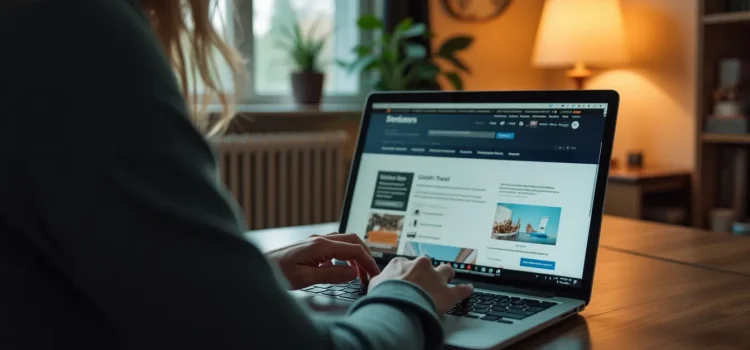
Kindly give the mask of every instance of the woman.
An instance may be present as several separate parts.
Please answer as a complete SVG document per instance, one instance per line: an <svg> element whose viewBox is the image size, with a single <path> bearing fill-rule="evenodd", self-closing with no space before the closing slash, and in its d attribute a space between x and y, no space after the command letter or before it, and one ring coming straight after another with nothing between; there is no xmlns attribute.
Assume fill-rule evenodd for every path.
<svg viewBox="0 0 750 350"><path fill-rule="evenodd" d="M446 265L434 270L428 259L395 260L380 273L357 235L329 235L312 239L264 255L241 238L243 228L235 206L220 186L212 154L203 137L191 123L184 95L191 96L188 76L200 77L210 93L220 88L211 77L210 51L218 49L233 67L239 67L232 50L220 41L209 22L209 0L4 0L0 6L0 41L4 49L0 61L2 124L0 138L0 349L40 349L50 345L76 349L148 348L153 347L181 349L264 348L435 348L443 344L438 315L471 293L471 286L447 287L454 272ZM371 278L368 295L351 308L348 318L319 318L293 300L284 290L324 282L344 281L358 276ZM330 259L349 260L354 267L331 266ZM191 17L195 33L187 32L184 17ZM191 38L181 44L178 38Z"/></svg>

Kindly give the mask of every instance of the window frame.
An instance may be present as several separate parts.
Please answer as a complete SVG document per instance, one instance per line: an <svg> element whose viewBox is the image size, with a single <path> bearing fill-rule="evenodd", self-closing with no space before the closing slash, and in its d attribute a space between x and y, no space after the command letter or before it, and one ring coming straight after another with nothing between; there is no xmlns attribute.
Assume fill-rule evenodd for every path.
<svg viewBox="0 0 750 350"><path fill-rule="evenodd" d="M293 100L290 94L269 95L259 94L255 91L254 68L253 60L255 56L254 44L252 0L229 0L228 4L233 2L233 8L226 10L234 24L231 28L232 40L240 54L246 59L245 68L248 73L247 79L240 85L235 84L235 89L238 93L239 103L246 104L260 104L277 105L288 104ZM362 104L373 88L366 74L359 74L359 90L357 95L329 95L324 93L323 104ZM346 1L357 1L359 5L359 16L370 12L382 18L382 0L342 0ZM371 42L375 38L371 33L360 31L359 43ZM336 14L335 21L344 20L356 20L355 18L347 19Z"/></svg>

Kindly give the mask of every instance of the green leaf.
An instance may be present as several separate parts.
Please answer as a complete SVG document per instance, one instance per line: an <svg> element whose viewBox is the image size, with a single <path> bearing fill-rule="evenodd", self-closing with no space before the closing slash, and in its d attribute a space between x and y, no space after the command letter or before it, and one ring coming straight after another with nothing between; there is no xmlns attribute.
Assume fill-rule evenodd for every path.
<svg viewBox="0 0 750 350"><path fill-rule="evenodd" d="M295 36L294 26L296 25L296 22L293 22L289 25L279 25L277 33L286 38L290 40L294 40Z"/></svg>
<svg viewBox="0 0 750 350"><path fill-rule="evenodd" d="M466 64L456 57L454 56L451 56L447 57L442 57L451 63L455 68L467 73L470 73L470 70Z"/></svg>
<svg viewBox="0 0 750 350"><path fill-rule="evenodd" d="M302 33L301 26L299 25L300 24L295 22L293 29L294 37L297 42L301 47L304 41L304 37Z"/></svg>
<svg viewBox="0 0 750 350"><path fill-rule="evenodd" d="M357 23L358 27L363 30L370 30L383 29L384 25L383 21L373 15L369 14L360 17Z"/></svg>
<svg viewBox="0 0 750 350"><path fill-rule="evenodd" d="M373 85L373 89L377 91L389 91L388 87L384 82L383 80L377 80Z"/></svg>
<svg viewBox="0 0 750 350"><path fill-rule="evenodd" d="M309 48L310 53L316 56L319 56L326 42L325 40L312 40L312 38L309 44L310 44L308 50Z"/></svg>
<svg viewBox="0 0 750 350"><path fill-rule="evenodd" d="M427 80L434 80L441 70L429 60L423 60L411 61L408 59L404 61L405 66L402 68L407 70L404 75L407 87L410 88L420 85Z"/></svg>
<svg viewBox="0 0 750 350"><path fill-rule="evenodd" d="M294 66L295 71L314 72L322 70L321 56L326 42L327 35L316 35L321 21L315 21L311 27L309 32L305 33L302 28L299 22L294 21L290 26L281 27L281 36L273 46L281 48L288 53L288 58Z"/></svg>
<svg viewBox="0 0 750 350"><path fill-rule="evenodd" d="M472 44L473 38L469 36L458 36L449 39L443 43L438 52L438 55L446 59L450 57L454 56L457 51L465 50L467 48Z"/></svg>
<svg viewBox="0 0 750 350"><path fill-rule="evenodd" d="M400 35L404 38L411 38L420 36L424 35L427 31L427 26L423 23L417 23L412 26L412 27L405 30Z"/></svg>
<svg viewBox="0 0 750 350"><path fill-rule="evenodd" d="M433 63L427 63L429 64L415 66L414 68L416 76L420 79L425 80L429 80L434 79L440 72L440 68Z"/></svg>
<svg viewBox="0 0 750 350"><path fill-rule="evenodd" d="M408 44L405 48L405 56L406 58L417 59L422 59L426 57L427 55L427 50L423 45L417 44Z"/></svg>
<svg viewBox="0 0 750 350"><path fill-rule="evenodd" d="M348 67L349 73L358 72L362 72L371 69L372 64L378 60L374 55L370 55L358 59L352 63Z"/></svg>
<svg viewBox="0 0 750 350"><path fill-rule="evenodd" d="M394 33L401 35L409 30L413 27L414 23L413 19L407 17L397 24L396 28L394 28Z"/></svg>
<svg viewBox="0 0 750 350"><path fill-rule="evenodd" d="M380 41L381 40L383 46L388 46L392 38L390 33L384 32L386 33L382 33L381 37Z"/></svg>
<svg viewBox="0 0 750 350"><path fill-rule="evenodd" d="M416 73L414 65L418 62L418 59L406 58L396 65L393 74L394 76L403 77L403 79L407 84L415 79Z"/></svg>
<svg viewBox="0 0 750 350"><path fill-rule="evenodd" d="M361 72L369 72L373 70L374 69L376 69L381 66L381 62L379 60L375 59L370 64L365 66L362 70Z"/></svg>
<svg viewBox="0 0 750 350"><path fill-rule="evenodd" d="M356 46L352 51L356 52L359 57L367 55L372 54L373 50L374 49L370 46L364 45L365 44L361 44Z"/></svg>
<svg viewBox="0 0 750 350"><path fill-rule="evenodd" d="M382 52L382 57L384 62L391 64L396 64L398 60L398 55L396 51L391 49L387 49Z"/></svg>
<svg viewBox="0 0 750 350"><path fill-rule="evenodd" d="M383 86L385 86L387 91L400 90L401 85L399 81L400 80L398 74L399 73L394 65L387 62L380 62L377 68L379 78L382 82Z"/></svg>
<svg viewBox="0 0 750 350"><path fill-rule="evenodd" d="M320 20L318 19L316 20L315 20L311 26L307 36L311 42L312 41L315 39L317 30L318 30L320 24Z"/></svg>
<svg viewBox="0 0 750 350"><path fill-rule="evenodd" d="M443 74L443 75L453 86L455 90L463 90L463 83L461 78L457 72L448 72Z"/></svg>

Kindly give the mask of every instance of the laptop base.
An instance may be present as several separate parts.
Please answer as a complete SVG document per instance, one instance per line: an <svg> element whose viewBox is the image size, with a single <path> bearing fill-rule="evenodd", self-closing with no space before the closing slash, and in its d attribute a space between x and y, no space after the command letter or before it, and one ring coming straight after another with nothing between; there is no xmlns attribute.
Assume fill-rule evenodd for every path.
<svg viewBox="0 0 750 350"><path fill-rule="evenodd" d="M478 300L470 304L464 303L456 305L453 310L443 317L447 345L470 349L494 349L508 346L528 336L574 315L583 310L585 302L578 300L554 297L544 298L530 295L501 292L485 289L476 289L471 299ZM339 285L318 285L292 292L296 296L312 309L318 312L334 315L344 315L356 300L339 293L347 289L348 283ZM543 306L547 307L528 316L523 315L523 311L531 309L535 311ZM486 301L481 302L479 298L490 299L489 305L485 305ZM512 306L526 304L523 308L512 308Z"/></svg>

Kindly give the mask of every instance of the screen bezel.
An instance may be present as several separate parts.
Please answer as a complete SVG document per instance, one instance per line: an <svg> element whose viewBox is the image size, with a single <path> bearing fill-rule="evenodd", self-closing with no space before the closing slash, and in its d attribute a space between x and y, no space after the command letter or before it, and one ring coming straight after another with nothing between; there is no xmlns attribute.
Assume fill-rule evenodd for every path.
<svg viewBox="0 0 750 350"><path fill-rule="evenodd" d="M457 271L457 276L462 279L481 283L496 284L501 283L505 286L542 291L560 296L583 300L588 304L591 298L591 294L603 214L603 206L619 106L619 94L612 90L579 90L575 91L518 91L434 92L376 92L369 95L361 118L360 129L351 166L339 228L340 233L346 229L361 158L369 125L374 103L607 103L607 110L594 197L593 208L597 208L592 213L584 264L584 269L580 287L556 285L506 278L480 276ZM387 263L390 258L375 258L378 263Z"/></svg>

